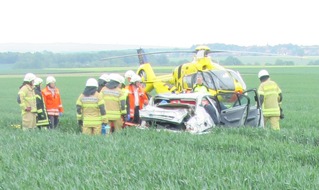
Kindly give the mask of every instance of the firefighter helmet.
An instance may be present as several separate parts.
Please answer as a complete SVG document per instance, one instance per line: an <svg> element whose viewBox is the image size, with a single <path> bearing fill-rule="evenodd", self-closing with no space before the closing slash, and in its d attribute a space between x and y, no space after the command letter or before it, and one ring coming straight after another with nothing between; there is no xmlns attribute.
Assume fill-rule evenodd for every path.
<svg viewBox="0 0 319 190"><path fill-rule="evenodd" d="M109 75L107 74L103 74L98 78L104 80L105 82L109 82L110 80Z"/></svg>
<svg viewBox="0 0 319 190"><path fill-rule="evenodd" d="M29 82L30 82L36 79L36 76L32 73L27 73L24 78L24 81Z"/></svg>
<svg viewBox="0 0 319 190"><path fill-rule="evenodd" d="M124 77L120 75L119 78L121 82L120 83L125 85L125 78Z"/></svg>
<svg viewBox="0 0 319 190"><path fill-rule="evenodd" d="M258 74L258 77L259 79L264 76L269 76L269 74L267 70L260 70Z"/></svg>
<svg viewBox="0 0 319 190"><path fill-rule="evenodd" d="M36 86L40 85L43 81L41 78L37 77L36 78L34 81L34 85Z"/></svg>
<svg viewBox="0 0 319 190"><path fill-rule="evenodd" d="M136 75L133 75L130 82L133 83L137 82L141 82L141 77L140 76L135 74Z"/></svg>
<svg viewBox="0 0 319 190"><path fill-rule="evenodd" d="M46 85L50 84L51 83L55 83L56 81L56 79L52 76L48 76L46 79Z"/></svg>
<svg viewBox="0 0 319 190"><path fill-rule="evenodd" d="M121 84L124 84L125 80L121 75L115 73L111 73L109 76L109 79L117 82Z"/></svg>
<svg viewBox="0 0 319 190"><path fill-rule="evenodd" d="M133 75L134 77L135 73L135 72L131 70L129 70L125 73L124 77L125 75L125 78L132 78Z"/></svg>
<svg viewBox="0 0 319 190"><path fill-rule="evenodd" d="M88 86L93 87L98 87L98 83L96 79L94 78L89 78L86 83L87 88Z"/></svg>

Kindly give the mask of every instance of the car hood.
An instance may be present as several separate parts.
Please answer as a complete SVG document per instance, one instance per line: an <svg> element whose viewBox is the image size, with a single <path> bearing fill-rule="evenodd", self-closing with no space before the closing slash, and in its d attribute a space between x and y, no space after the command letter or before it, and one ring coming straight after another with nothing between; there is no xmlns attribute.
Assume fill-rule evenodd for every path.
<svg viewBox="0 0 319 190"><path fill-rule="evenodd" d="M181 124L182 123L184 119L188 114L187 108L184 107L186 106L176 107L176 104L175 107L171 107L167 106L163 107L147 106L141 110L140 111L140 118L146 121L151 121L149 120L156 121L164 121L168 123L179 124Z"/></svg>

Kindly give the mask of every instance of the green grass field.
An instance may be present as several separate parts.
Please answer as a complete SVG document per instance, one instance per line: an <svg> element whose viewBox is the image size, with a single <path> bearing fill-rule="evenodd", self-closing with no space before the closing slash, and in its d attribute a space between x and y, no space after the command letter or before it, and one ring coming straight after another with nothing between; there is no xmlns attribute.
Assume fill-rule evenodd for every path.
<svg viewBox="0 0 319 190"><path fill-rule="evenodd" d="M319 104L317 100L319 92L317 81L319 80L319 67L268 67L271 78L278 82L283 92L283 106L285 113L285 119L281 121L281 131L273 131L269 129L251 128L216 128L212 133L204 135L193 135L186 133L178 133L158 132L154 130L143 130L132 128L108 137L98 136L92 137L79 134L76 124L76 114L75 103L78 96L84 89L85 81L90 77L97 77L106 70L91 69L89 73L69 76L65 74L56 75L57 85L60 89L65 113L61 118L60 129L53 131L34 131L24 132L10 126L21 122L20 110L16 100L18 89L22 82L23 75L0 75L1 92L0 123L0 189L317 189L319 185L319 152L318 148L319 142ZM232 67L240 71L249 88L257 88L259 84L257 77L260 67ZM34 72L45 79L46 71ZM119 72L123 74L126 68L119 68ZM161 72L161 67L155 70Z"/></svg>

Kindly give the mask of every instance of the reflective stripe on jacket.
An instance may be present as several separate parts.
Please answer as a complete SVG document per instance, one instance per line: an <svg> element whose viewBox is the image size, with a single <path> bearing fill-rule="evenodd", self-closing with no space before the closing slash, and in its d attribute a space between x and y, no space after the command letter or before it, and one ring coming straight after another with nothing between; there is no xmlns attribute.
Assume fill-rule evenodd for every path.
<svg viewBox="0 0 319 190"><path fill-rule="evenodd" d="M54 94L52 94L52 93L48 86L42 90L42 93L45 104L47 109L48 115L53 115L58 116L60 112L64 112L64 110L62 106L62 103L59 90L56 86L54 89Z"/></svg>
<svg viewBox="0 0 319 190"><path fill-rule="evenodd" d="M260 84L258 91L259 95L260 95L264 96L264 100L262 105L263 115L266 116L280 116L279 97L280 92L281 94L281 90L277 84L273 81L269 79Z"/></svg>
<svg viewBox="0 0 319 190"><path fill-rule="evenodd" d="M105 108L104 101L101 95L97 92L94 93L96 94L87 97L82 94L81 94L77 100L76 104L77 108L77 120L82 120L83 122L83 126L96 127L100 126L103 123L108 123L105 112Z"/></svg>
<svg viewBox="0 0 319 190"><path fill-rule="evenodd" d="M193 92L198 92L203 93L208 92L208 88L204 85L195 84L193 88Z"/></svg>
<svg viewBox="0 0 319 190"><path fill-rule="evenodd" d="M126 99L125 95L121 89L117 87L118 88L110 89L106 87L103 87L100 92L102 95L105 102L106 111L106 115L109 120L117 120L121 118L121 114L122 115L126 113L125 107Z"/></svg>
<svg viewBox="0 0 319 190"><path fill-rule="evenodd" d="M37 111L36 102L36 98L34 90L30 85L27 84L22 87L21 88L18 93L19 99L20 100L19 104L23 115L26 111L24 110L28 107L31 107L31 112L32 112L36 113Z"/></svg>
<svg viewBox="0 0 319 190"><path fill-rule="evenodd" d="M40 87L34 89L36 95L36 99L37 115L37 126L48 126L49 124L49 120L47 112L45 105L40 88Z"/></svg>
<svg viewBox="0 0 319 190"><path fill-rule="evenodd" d="M122 94L120 98L121 104L121 113L122 115L126 115L127 113L127 106L126 102L128 94L128 90L126 88L122 88L121 90Z"/></svg>

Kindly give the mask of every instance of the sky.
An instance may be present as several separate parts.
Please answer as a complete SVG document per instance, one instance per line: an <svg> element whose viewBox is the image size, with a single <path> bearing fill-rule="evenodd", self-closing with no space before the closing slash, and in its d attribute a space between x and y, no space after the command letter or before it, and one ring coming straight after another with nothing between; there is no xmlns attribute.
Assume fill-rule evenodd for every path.
<svg viewBox="0 0 319 190"><path fill-rule="evenodd" d="M260 46L292 43L298 45L319 45L319 28L318 23L319 13L317 0L293 0L289 1L279 0L178 0L163 0L157 1L145 0L15 0L2 0L0 4L0 43L82 43L103 44L168 46L173 47L189 47L193 45L216 43L221 43L247 46L254 45Z"/></svg>

